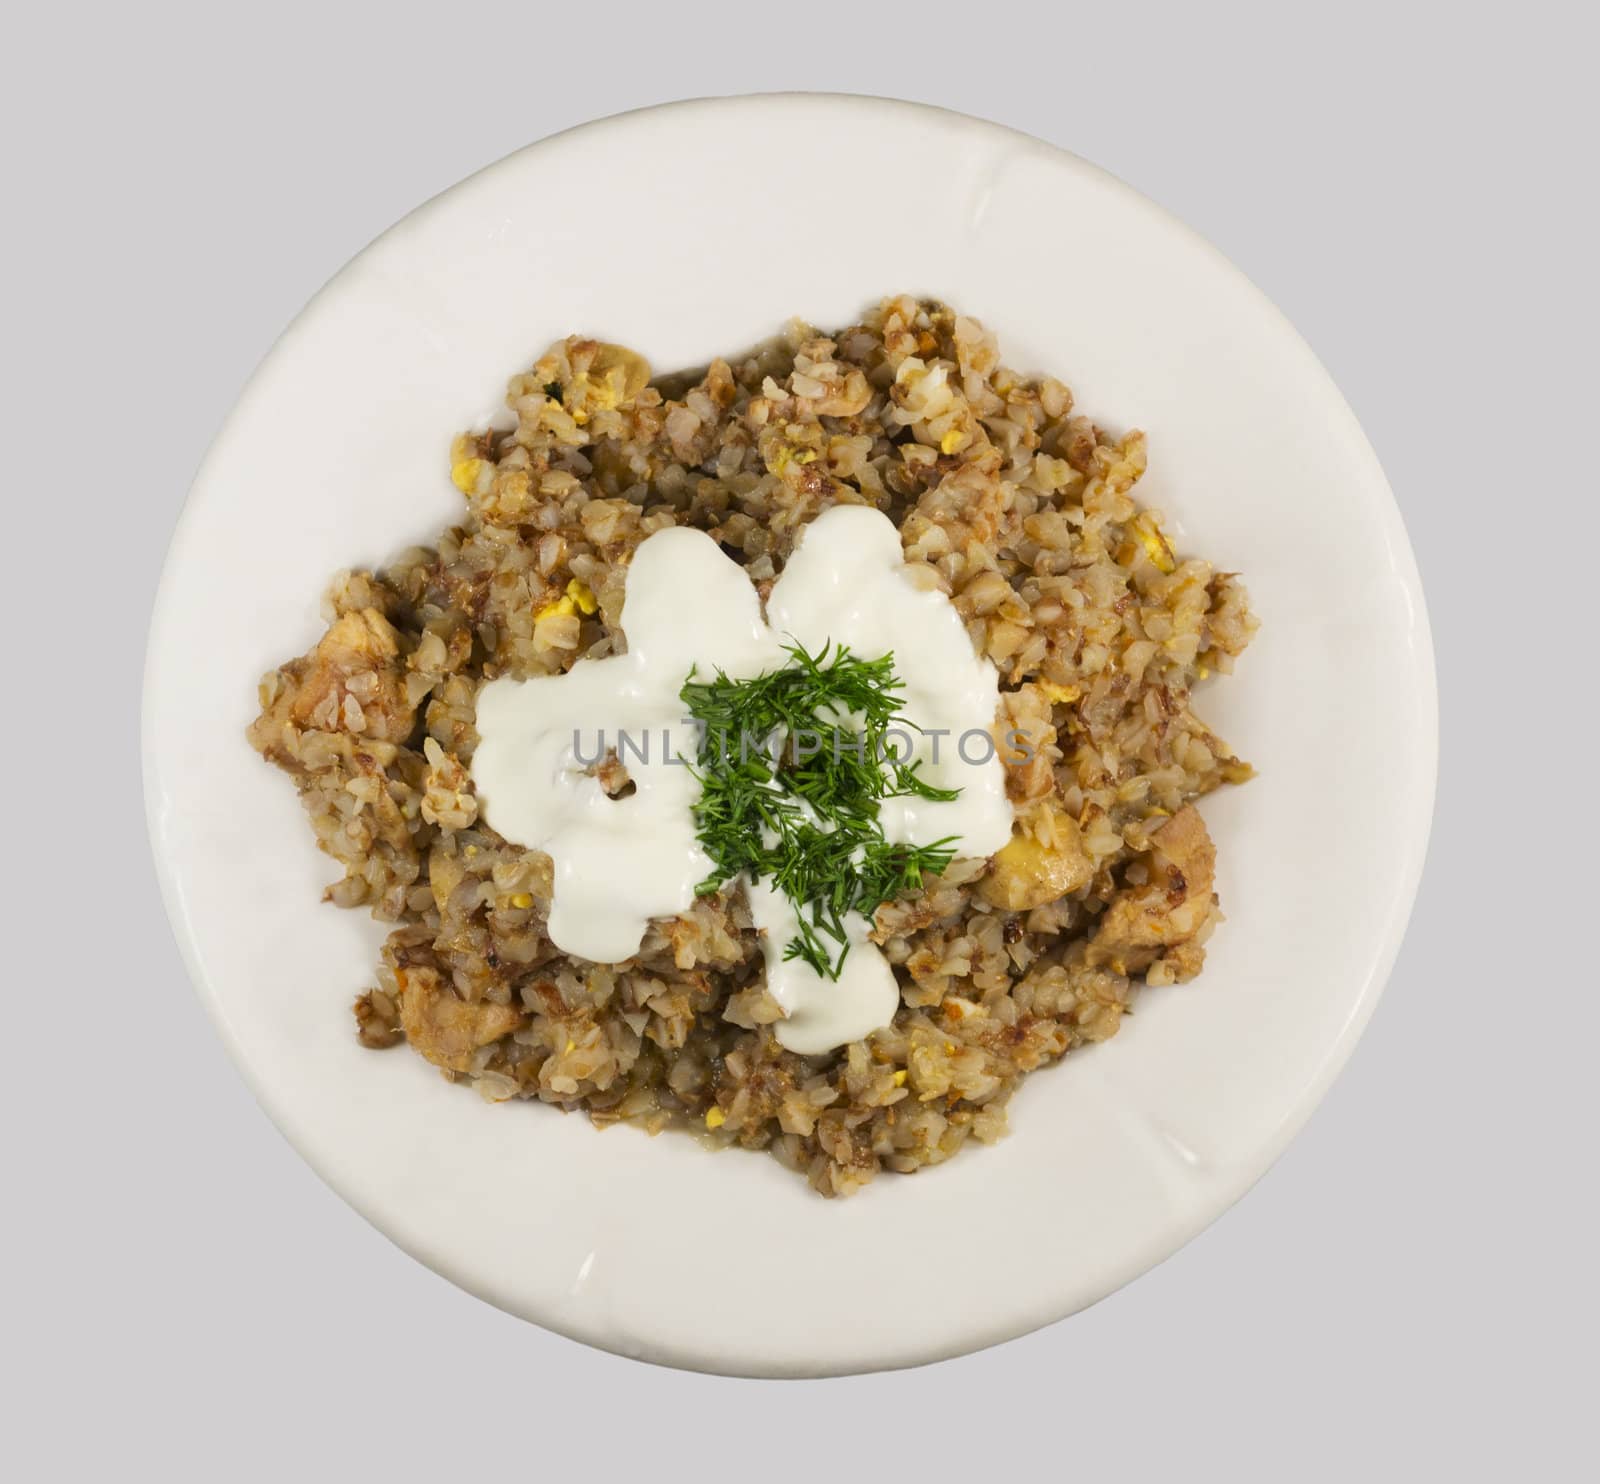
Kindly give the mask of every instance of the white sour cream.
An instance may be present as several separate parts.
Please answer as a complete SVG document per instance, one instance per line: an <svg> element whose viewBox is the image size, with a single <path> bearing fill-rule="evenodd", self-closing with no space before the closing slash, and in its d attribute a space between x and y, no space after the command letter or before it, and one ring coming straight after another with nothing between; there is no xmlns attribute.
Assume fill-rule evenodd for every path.
<svg viewBox="0 0 1600 1484"><path fill-rule="evenodd" d="M704 533L674 526L643 541L629 569L624 617L628 654L580 661L565 675L489 682L477 699L480 741L471 768L484 819L505 838L550 854L555 868L549 935L562 951L601 963L623 962L638 950L650 919L684 913L713 865L698 845L693 811L699 788L684 762L696 748L678 693L693 666L707 679L718 669L739 680L785 665L784 644L798 643L814 653L832 641L869 660L891 652L904 688L903 714L917 729L893 740L922 761L921 777L961 793L953 802L894 797L882 803L879 822L891 842L923 845L954 836L958 856L987 856L1009 840L1013 815L989 732L999 704L995 667L975 655L958 613L943 594L916 588L906 574L898 531L886 517L867 506L837 506L813 521L769 596L765 621L749 576ZM768 988L788 1017L775 1028L780 1043L801 1054L821 1054L889 1023L900 1001L896 980L859 914L847 921L852 946L837 982L782 954L797 928L794 911L780 893L746 882L753 918L762 933ZM614 800L587 770L601 754L616 747L636 789Z"/></svg>

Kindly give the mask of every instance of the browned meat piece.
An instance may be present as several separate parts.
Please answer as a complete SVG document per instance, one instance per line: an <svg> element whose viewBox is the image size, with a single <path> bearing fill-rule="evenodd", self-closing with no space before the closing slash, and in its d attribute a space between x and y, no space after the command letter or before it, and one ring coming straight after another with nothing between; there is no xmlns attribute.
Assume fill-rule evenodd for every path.
<svg viewBox="0 0 1600 1484"><path fill-rule="evenodd" d="M1190 943L1209 924L1215 905L1214 886L1215 850L1198 810L1187 805L1152 834L1147 883L1127 888L1114 899L1090 945L1087 960L1092 964L1109 964L1120 973L1140 973L1166 950Z"/></svg>
<svg viewBox="0 0 1600 1484"><path fill-rule="evenodd" d="M1044 809L1029 823L1020 822L1012 839L995 856L989 873L978 883L977 892L989 904L1006 911L1021 912L1050 903L1086 885L1093 876L1093 863L1082 847L1076 822L1057 809Z"/></svg>
<svg viewBox="0 0 1600 1484"><path fill-rule="evenodd" d="M415 708L407 700L399 634L375 607L342 616L301 664L307 666L296 687L286 694L290 719L297 725L324 731L342 731L383 741L403 742L412 730Z"/></svg>
<svg viewBox="0 0 1600 1484"><path fill-rule="evenodd" d="M460 999L435 970L411 966L396 973L401 989L400 1016L409 1043L435 1066L458 1072L469 1071L476 1050L519 1028L527 1018L518 1008L485 1000L472 1005Z"/></svg>

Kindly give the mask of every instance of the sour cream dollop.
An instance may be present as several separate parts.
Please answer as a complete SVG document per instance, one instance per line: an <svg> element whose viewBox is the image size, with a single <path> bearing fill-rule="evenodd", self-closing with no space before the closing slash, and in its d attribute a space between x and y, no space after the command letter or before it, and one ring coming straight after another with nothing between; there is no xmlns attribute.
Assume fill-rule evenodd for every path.
<svg viewBox="0 0 1600 1484"><path fill-rule="evenodd" d="M865 506L835 506L811 523L768 598L766 616L748 575L706 533L674 526L641 542L628 572L623 620L628 653L578 662L565 675L489 682L478 695L479 742L471 770L484 819L505 838L551 855L555 887L547 930L561 951L600 963L621 963L637 953L651 919L684 913L713 865L695 839L698 785L686 765L696 745L679 693L691 670L746 679L789 663L784 645L798 643L813 653L832 642L870 660L891 652L904 688L903 714L915 727L894 742L922 762L921 776L940 787L961 790L951 802L895 797L882 802L878 819L889 841L925 845L954 836L958 856L992 855L1010 839L1013 814L990 732L1000 703L997 672L974 651L958 612L942 593L920 589L908 576L897 529L882 513ZM782 954L797 930L794 910L780 893L746 882L753 919L761 932L769 991L787 1015L774 1029L781 1044L802 1055L821 1054L889 1023L900 1002L894 974L859 914L846 921L852 945L837 982ZM612 799L590 768L608 750L615 748L636 789Z"/></svg>

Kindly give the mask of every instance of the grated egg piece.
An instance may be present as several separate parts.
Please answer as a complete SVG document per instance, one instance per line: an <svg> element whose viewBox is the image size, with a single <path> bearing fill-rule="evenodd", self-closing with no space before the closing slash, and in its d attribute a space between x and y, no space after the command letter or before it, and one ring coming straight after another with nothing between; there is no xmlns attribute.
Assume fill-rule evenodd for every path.
<svg viewBox="0 0 1600 1484"><path fill-rule="evenodd" d="M477 456L458 461L452 465L451 474L452 482L463 495L471 495L477 490L481 473L485 466L485 460Z"/></svg>
<svg viewBox="0 0 1600 1484"><path fill-rule="evenodd" d="M1164 574L1171 574L1176 569L1176 560L1170 545L1161 531L1153 513L1147 511L1135 518L1130 527L1154 565Z"/></svg>

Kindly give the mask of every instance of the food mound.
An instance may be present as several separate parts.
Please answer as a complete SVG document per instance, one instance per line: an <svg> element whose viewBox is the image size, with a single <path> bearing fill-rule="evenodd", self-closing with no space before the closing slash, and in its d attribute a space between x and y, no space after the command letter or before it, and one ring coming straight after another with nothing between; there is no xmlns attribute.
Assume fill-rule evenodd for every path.
<svg viewBox="0 0 1600 1484"><path fill-rule="evenodd" d="M360 1041L376 1049L404 1042L489 1100L532 1099L585 1111L596 1124L686 1125L711 1142L769 1150L826 1196L853 1192L880 1170L910 1172L1004 1133L1007 1099L1025 1074L1115 1032L1137 989L1191 980L1218 921L1214 850L1194 800L1251 772L1191 709L1195 684L1230 669L1257 626L1236 577L1174 550L1157 514L1133 498L1146 458L1143 434L1111 435L1077 412L1066 385L1004 368L992 333L940 303L900 296L829 336L795 322L780 339L702 370L654 378L636 353L576 336L557 344L508 386L513 425L457 437L449 469L467 512L432 545L335 579L320 642L263 678L251 744L294 778L321 848L344 868L326 897L392 925L374 981L354 1005ZM735 882L650 925L636 956L600 964L562 953L548 934L553 862L490 828L472 784L477 694L491 679L550 676L626 649L623 601L631 556L651 534L679 524L707 532L766 598L809 523L836 504L869 504L895 523L912 580L947 596L1000 681L1000 714L993 720L1015 822L1011 840L990 858L957 858L876 908L871 935L900 987L892 1023L835 1050L805 1057L783 1047L746 892ZM612 755L594 767L608 793L626 793L627 769Z"/></svg>

